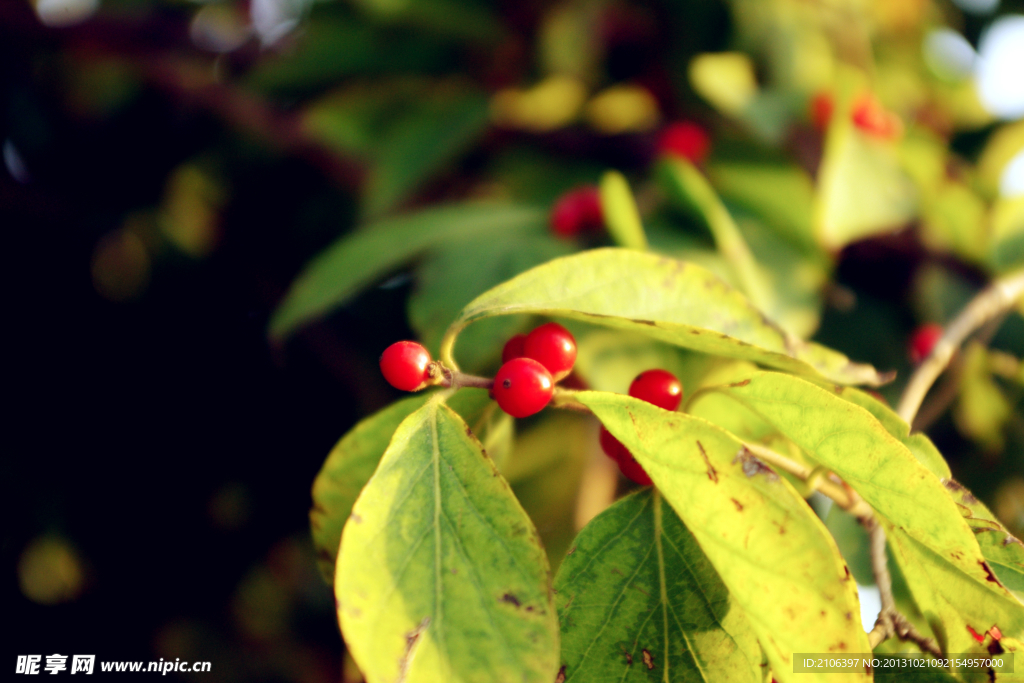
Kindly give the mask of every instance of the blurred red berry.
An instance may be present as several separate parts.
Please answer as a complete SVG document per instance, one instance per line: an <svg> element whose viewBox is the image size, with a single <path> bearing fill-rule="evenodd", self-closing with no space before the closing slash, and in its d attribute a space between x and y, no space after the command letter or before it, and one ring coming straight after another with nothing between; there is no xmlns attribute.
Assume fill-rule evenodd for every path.
<svg viewBox="0 0 1024 683"><path fill-rule="evenodd" d="M523 347L526 336L525 334L516 334L508 340L503 348L501 359L503 364L514 358L522 357L524 355L523 351Z"/></svg>
<svg viewBox="0 0 1024 683"><path fill-rule="evenodd" d="M624 445L619 441L602 425L600 426L599 442L603 451L609 458L618 463L622 457L630 457L628 451Z"/></svg>
<svg viewBox="0 0 1024 683"><path fill-rule="evenodd" d="M523 344L523 356L533 359L541 363L552 375L555 381L569 374L574 364L577 353L576 343L572 334L562 326L554 322L549 322L536 328L527 335Z"/></svg>
<svg viewBox="0 0 1024 683"><path fill-rule="evenodd" d="M834 111L834 99L831 93L824 91L818 93L811 99L809 109L809 117L814 128L820 132L824 132L828 127Z"/></svg>
<svg viewBox="0 0 1024 683"><path fill-rule="evenodd" d="M851 113L852 122L857 128L866 134L880 139L891 140L899 137L902 132L902 123L897 115L886 110L871 93L867 93L860 96L854 103Z"/></svg>
<svg viewBox="0 0 1024 683"><path fill-rule="evenodd" d="M692 122L684 121L670 124L661 133L658 144L658 150L661 154L677 156L684 158L695 164L702 163L710 151L711 143L710 138L703 128Z"/></svg>
<svg viewBox="0 0 1024 683"><path fill-rule="evenodd" d="M554 382L549 371L540 363L530 358L521 357L512 359L503 365L495 376L492 392L497 403L506 413L517 418L527 417L540 411L550 402L554 388Z"/></svg>
<svg viewBox="0 0 1024 683"><path fill-rule="evenodd" d="M919 363L930 355L935 345L943 334L943 327L935 323L926 323L915 330L911 337L909 347L909 354L912 362Z"/></svg>
<svg viewBox="0 0 1024 683"><path fill-rule="evenodd" d="M660 369L652 369L644 372L637 376L631 384L628 392L630 396L640 399L666 410L673 411L677 409L683 396L683 389L680 381L670 372Z"/></svg>
<svg viewBox="0 0 1024 683"><path fill-rule="evenodd" d="M645 471L628 450L626 450L625 455L617 461L621 472L625 476L629 479L642 486L647 486L652 485L652 481Z"/></svg>
<svg viewBox="0 0 1024 683"><path fill-rule="evenodd" d="M427 367L431 361L430 355L422 345L412 341L399 341L389 346L380 357L380 368L386 380L395 388L406 391L414 391L423 387L429 377Z"/></svg>
<svg viewBox="0 0 1024 683"><path fill-rule="evenodd" d="M603 212L598 189L594 186L585 186L568 191L556 200L551 212L550 221L552 230L556 235L564 237L573 237L585 231L598 231L604 226Z"/></svg>

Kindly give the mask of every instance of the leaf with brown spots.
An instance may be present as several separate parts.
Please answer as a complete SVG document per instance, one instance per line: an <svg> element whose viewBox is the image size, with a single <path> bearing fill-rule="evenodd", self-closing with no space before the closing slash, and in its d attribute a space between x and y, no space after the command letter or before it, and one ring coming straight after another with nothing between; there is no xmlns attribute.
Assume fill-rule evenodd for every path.
<svg viewBox="0 0 1024 683"><path fill-rule="evenodd" d="M636 664L650 662L654 651L665 681L730 681L754 683L760 680L761 652L746 617L730 597L719 576L672 508L650 487L622 499L593 519L579 534L576 541L577 552L564 560L555 581L562 633L562 660L567 663L567 680L582 683L597 680L648 681L646 669Z"/></svg>
<svg viewBox="0 0 1024 683"><path fill-rule="evenodd" d="M727 588L730 602L745 613L778 679L784 683L795 681L806 683L829 680L829 673L793 674L793 652L848 653L871 651L860 622L846 620L845 613L860 613L855 583L847 580L845 565L828 531L784 477L746 476L742 462L735 460L742 444L732 435L699 418L663 410L628 396L598 392L581 392L575 397L593 410L604 426L634 454L654 481L655 485L689 530ZM717 483L709 480L704 454L719 474ZM866 676L846 674L849 683L868 680Z"/></svg>
<svg viewBox="0 0 1024 683"><path fill-rule="evenodd" d="M820 345L795 338L770 320L741 294L699 265L627 249L606 248L581 252L542 264L480 295L467 305L448 331L441 347L442 358L453 351L457 335L472 322L496 316L520 314L539 314L573 319L622 330L634 331L673 345L714 355L743 359L800 374L845 384L880 384L889 380L870 366L851 363L846 356Z"/></svg>
<svg viewBox="0 0 1024 683"><path fill-rule="evenodd" d="M352 508L363 520L346 524L342 537L335 584L339 620L348 649L369 683L434 683L551 683L559 667L558 629L546 557L533 524L489 459L482 456L480 443L466 433L464 420L435 396L399 425L378 467Z"/></svg>
<svg viewBox="0 0 1024 683"><path fill-rule="evenodd" d="M849 401L846 390L843 397L801 379L780 373L758 372L746 386L724 387L723 391L773 425L779 432L802 449L813 461L829 468L860 494L886 526L891 547L920 610L941 620L950 652L971 652L976 645L965 634L964 622L1000 621L1012 625L1015 634L1024 634L1024 608L1006 588L991 578L976 535L939 477L913 455L889 417L878 409L870 411Z"/></svg>
<svg viewBox="0 0 1024 683"><path fill-rule="evenodd" d="M310 523L320 571L327 584L333 583L336 557L343 529L358 495L372 475L398 426L405 418L423 405L432 395L427 392L397 402L362 420L340 439L330 452L314 482L312 492L313 504L310 514ZM459 392L450 398L448 404L475 425L491 403L483 390L467 389ZM490 430L481 430L477 437L489 440Z"/></svg>

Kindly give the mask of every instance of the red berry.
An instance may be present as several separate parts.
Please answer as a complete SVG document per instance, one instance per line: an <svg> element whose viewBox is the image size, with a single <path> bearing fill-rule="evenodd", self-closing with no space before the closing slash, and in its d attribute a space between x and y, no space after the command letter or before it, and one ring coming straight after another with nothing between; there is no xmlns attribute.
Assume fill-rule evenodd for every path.
<svg viewBox="0 0 1024 683"><path fill-rule="evenodd" d="M429 353L422 345L411 341L400 341L389 346L380 357L380 368L386 380L395 388L406 391L414 391L423 387L429 376L427 368L431 360Z"/></svg>
<svg viewBox="0 0 1024 683"><path fill-rule="evenodd" d="M599 442L603 451L609 458L618 463L624 457L631 457L625 446L619 441L602 425L600 428Z"/></svg>
<svg viewBox="0 0 1024 683"><path fill-rule="evenodd" d="M627 449L623 458L617 460L621 473L629 479L642 486L648 486L652 484L652 481L645 471Z"/></svg>
<svg viewBox="0 0 1024 683"><path fill-rule="evenodd" d="M658 144L658 150L661 154L672 155L684 158L695 164L700 164L706 158L711 146L710 139L707 133L695 123L684 121L670 124L661 133Z"/></svg>
<svg viewBox="0 0 1024 683"><path fill-rule="evenodd" d="M530 416L540 411L550 402L554 388L554 381L550 373L542 364L531 358L520 357L512 359L503 365L495 376L492 392L499 407L511 416L519 418Z"/></svg>
<svg viewBox="0 0 1024 683"><path fill-rule="evenodd" d="M551 322L537 327L526 336L523 346L523 355L539 362L548 370L556 382L570 373L575 362L577 351L575 339L570 332L557 323Z"/></svg>
<svg viewBox="0 0 1024 683"><path fill-rule="evenodd" d="M917 328L913 334L910 341L909 354L912 362L919 363L930 355L935 345L943 334L943 329L941 325L934 323L927 323Z"/></svg>
<svg viewBox="0 0 1024 683"><path fill-rule="evenodd" d="M811 99L809 110L809 114L812 124L816 130L823 132L827 129L831 120L834 109L834 99L830 92L820 92Z"/></svg>
<svg viewBox="0 0 1024 683"><path fill-rule="evenodd" d="M501 359L503 364L512 359L524 356L523 349L524 342L526 338L526 334L516 334L508 340L503 348Z"/></svg>
<svg viewBox="0 0 1024 683"><path fill-rule="evenodd" d="M872 94L868 93L859 97L854 104L851 114L853 124L864 133L873 137L889 140L899 137L902 131L902 123L897 115L886 110Z"/></svg>
<svg viewBox="0 0 1024 683"><path fill-rule="evenodd" d="M683 389L680 381L670 372L659 369L644 371L634 379L629 388L629 395L640 399L666 410L673 411L677 409L683 396Z"/></svg>
<svg viewBox="0 0 1024 683"><path fill-rule="evenodd" d="M604 453L611 459L617 463L622 474L631 480L643 486L651 485L652 481L627 448L619 441L602 425L600 431L599 442Z"/></svg>
<svg viewBox="0 0 1024 683"><path fill-rule="evenodd" d="M604 224L599 192L595 186L585 186L568 191L561 196L553 206L550 219L552 231L557 235L564 237L572 237L586 230L595 231L601 229Z"/></svg>

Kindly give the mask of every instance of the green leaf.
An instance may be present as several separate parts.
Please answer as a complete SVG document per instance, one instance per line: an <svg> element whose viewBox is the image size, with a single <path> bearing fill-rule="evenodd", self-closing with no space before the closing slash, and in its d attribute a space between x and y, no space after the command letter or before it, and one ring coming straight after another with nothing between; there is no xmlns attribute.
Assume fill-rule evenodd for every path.
<svg viewBox="0 0 1024 683"><path fill-rule="evenodd" d="M989 253L989 260L997 271L1004 272L1024 264L1024 196L998 199L991 210L991 243Z"/></svg>
<svg viewBox="0 0 1024 683"><path fill-rule="evenodd" d="M772 675L781 682L831 680L827 674L793 674L793 654L801 652L846 654L871 650L861 625L856 586L828 532L793 486L744 452L741 442L727 432L699 418L662 410L646 402L623 395L581 391L575 397L594 411L605 427L632 452L700 545L737 604L747 616L772 667ZM850 680L870 680L869 673L851 674Z"/></svg>
<svg viewBox="0 0 1024 683"><path fill-rule="evenodd" d="M762 655L750 625L695 539L655 489L648 488L620 500L588 523L576 538L572 553L565 559L555 581L562 640L562 660L566 682L608 680L647 681L654 677L662 681L760 681Z"/></svg>
<svg viewBox="0 0 1024 683"><path fill-rule="evenodd" d="M425 259L417 271L416 288L408 301L408 316L410 324L426 347L436 354L447 327L456 319L462 307L478 294L536 265L571 252L571 245L548 234L511 234L499 241L491 237L465 240L446 245ZM493 319L467 330L462 361L466 371L478 372L499 358L504 343L521 329L525 321L507 317Z"/></svg>
<svg viewBox="0 0 1024 683"><path fill-rule="evenodd" d="M669 193L680 203L694 209L708 225L719 251L727 260L735 273L740 288L757 308L770 315L774 315L777 303L775 294L761 268L755 260L743 236L732 217L711 186L698 169L686 160L673 157L664 159L659 166L660 174Z"/></svg>
<svg viewBox="0 0 1024 683"><path fill-rule="evenodd" d="M337 240L309 263L292 284L284 299L274 312L269 325L269 335L273 340L282 341L302 325L325 314L344 303L361 290L394 269L406 263L427 249L446 242L471 236L489 236L505 238L509 235L543 232L546 228L546 214L541 210L529 207L491 204L461 204L440 207L383 220L366 226Z"/></svg>
<svg viewBox="0 0 1024 683"><path fill-rule="evenodd" d="M310 514L310 523L320 571L328 583L334 583L335 563L343 527L360 492L375 471L397 427L409 415L422 407L433 394L426 392L397 402L360 421L338 441L329 454L314 482L312 492L313 505ZM492 435L501 435L501 429L480 429L490 418L496 406L482 390L462 390L450 398L448 404L474 426L474 433L480 434L486 443ZM494 457L493 448L489 452Z"/></svg>
<svg viewBox="0 0 1024 683"><path fill-rule="evenodd" d="M1024 591L1024 543L1012 535L993 513L964 486L950 477L942 482L974 533L982 552L989 564L995 571L997 576L1006 587L1014 591Z"/></svg>
<svg viewBox="0 0 1024 683"><path fill-rule="evenodd" d="M907 447L896 438L868 411L803 380L778 373L757 373L745 381L728 387L726 391L751 408L820 463L830 468L852 487L870 504L885 526L893 553L903 570L916 602L949 652L969 652L972 644L966 630L967 623L975 628L984 620L993 620L1013 636L1024 629L1024 607L998 582L986 563L972 531L936 476L914 458Z"/></svg>
<svg viewBox="0 0 1024 683"><path fill-rule="evenodd" d="M584 469L594 450L593 421L587 416L566 411L547 411L554 414L548 415L516 438L514 450L502 472L512 486L513 491L537 528L554 569L561 563L573 539L576 529L576 510Z"/></svg>
<svg viewBox="0 0 1024 683"><path fill-rule="evenodd" d="M929 438L923 433L910 434L910 426L893 410L870 394L856 389L837 387L836 394L845 400L863 408L879 421L889 434L899 440L907 447L917 460L936 476L940 478L949 478L951 474L948 464Z"/></svg>
<svg viewBox="0 0 1024 683"><path fill-rule="evenodd" d="M857 383L880 384L888 380L871 366L852 363L845 355L811 342L803 342L785 333L732 288L698 265L632 250L605 248L557 259L535 268L486 292L467 305L448 331L440 355L449 363L456 336L467 324L494 316L516 314L540 314L558 316L640 333L668 343L706 353L747 360L801 374L847 384Z"/></svg>
<svg viewBox="0 0 1024 683"><path fill-rule="evenodd" d="M602 209L607 230L616 244L626 248L641 250L648 250L648 244L636 203L625 177L617 171L608 171L602 177L600 183L600 192Z"/></svg>
<svg viewBox="0 0 1024 683"><path fill-rule="evenodd" d="M356 502L343 534L335 584L339 618L347 645L368 683L443 681L461 682L552 683L558 670L558 622L551 595L547 561L533 525L459 415L437 400L431 400L400 424L376 472Z"/></svg>
<svg viewBox="0 0 1024 683"><path fill-rule="evenodd" d="M812 229L814 189L812 180L804 170L795 165L737 162L720 162L712 165L708 170L709 176L724 199L735 203L756 214L776 231L794 243L808 249L816 249Z"/></svg>
<svg viewBox="0 0 1024 683"><path fill-rule="evenodd" d="M915 216L917 211L916 189L900 165L895 146L889 142L872 139L854 128L849 116L840 111L833 116L818 177L817 203L815 213L815 230L819 243L831 250L838 250L850 242L898 229Z"/></svg>
<svg viewBox="0 0 1024 683"><path fill-rule="evenodd" d="M385 131L377 140L373 166L366 185L364 212L367 217L377 217L395 207L430 176L466 150L486 129L488 122L488 103L484 94L443 88L410 107L408 112Z"/></svg>

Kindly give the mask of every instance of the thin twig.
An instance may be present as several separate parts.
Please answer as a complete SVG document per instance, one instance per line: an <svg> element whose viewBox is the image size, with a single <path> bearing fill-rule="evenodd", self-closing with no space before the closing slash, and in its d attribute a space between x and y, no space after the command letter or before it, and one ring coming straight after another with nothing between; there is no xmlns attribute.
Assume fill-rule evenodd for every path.
<svg viewBox="0 0 1024 683"><path fill-rule="evenodd" d="M869 643L873 649L886 640L894 635L902 640L916 643L923 651L928 652L941 659L943 655L941 649L935 640L920 633L912 623L897 609L892 588L892 581L887 562L886 543L886 536L883 528L876 518L860 519L869 534L870 558L873 572L880 595L881 609L875 624L868 634Z"/></svg>
<svg viewBox="0 0 1024 683"><path fill-rule="evenodd" d="M1024 268L996 281L974 298L948 326L928 357L917 369L905 388L896 412L908 423L912 424L926 394L937 378L947 366L954 353L969 335L987 322L1007 311L1024 293Z"/></svg>
<svg viewBox="0 0 1024 683"><path fill-rule="evenodd" d="M814 470L799 463L762 445L749 443L744 443L744 448L759 459L777 467L808 483L811 487L830 498L844 510L859 519L873 518L873 513L869 505L851 489L827 477L814 476Z"/></svg>

